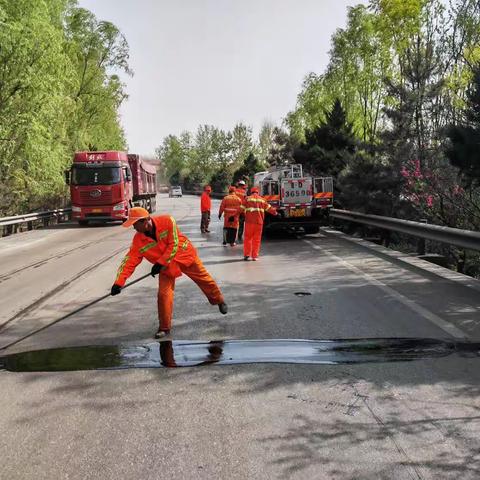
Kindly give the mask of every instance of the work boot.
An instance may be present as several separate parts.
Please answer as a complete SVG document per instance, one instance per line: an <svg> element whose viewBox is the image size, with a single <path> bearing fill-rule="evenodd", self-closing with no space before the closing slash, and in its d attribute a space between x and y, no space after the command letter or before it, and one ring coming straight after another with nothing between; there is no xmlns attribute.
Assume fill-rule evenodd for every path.
<svg viewBox="0 0 480 480"><path fill-rule="evenodd" d="M252 261L257 261L258 258L256 257L252 257Z"/></svg>
<svg viewBox="0 0 480 480"><path fill-rule="evenodd" d="M170 330L163 330L159 329L155 334L155 338L158 339L164 338L170 334Z"/></svg>
<svg viewBox="0 0 480 480"><path fill-rule="evenodd" d="M244 261L249 261L249 256L244 256Z"/></svg>
<svg viewBox="0 0 480 480"><path fill-rule="evenodd" d="M228 243L224 242L221 244L226 247L228 245L226 244Z"/></svg>
<svg viewBox="0 0 480 480"><path fill-rule="evenodd" d="M218 304L219 309L220 313L222 313L224 315L228 313L228 307L226 303L220 303L222 304Z"/></svg>

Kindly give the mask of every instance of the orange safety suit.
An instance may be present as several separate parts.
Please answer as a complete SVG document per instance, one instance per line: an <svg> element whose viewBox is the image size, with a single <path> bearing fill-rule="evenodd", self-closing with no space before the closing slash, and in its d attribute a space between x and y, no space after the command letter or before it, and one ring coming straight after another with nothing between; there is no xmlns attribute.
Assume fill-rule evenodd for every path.
<svg viewBox="0 0 480 480"><path fill-rule="evenodd" d="M245 216L245 228L244 251L244 256L247 257L257 258L259 254L260 249L262 232L265 214L267 212L276 215L276 210L258 194L255 193L247 197L241 208L244 212Z"/></svg>
<svg viewBox="0 0 480 480"><path fill-rule="evenodd" d="M208 228L209 228L210 221L211 199L209 193L206 191L204 191L201 196L201 200L200 204L201 210L201 220L200 229L202 233L209 232Z"/></svg>
<svg viewBox="0 0 480 480"><path fill-rule="evenodd" d="M201 208L201 212L210 212L211 208L211 198L209 194L205 191L204 191L201 196L201 203L200 201Z"/></svg>
<svg viewBox="0 0 480 480"><path fill-rule="evenodd" d="M223 213L224 217L224 228L233 228L237 229L239 224L239 217L241 209L242 202L236 194L232 193L224 197L220 205L219 212L219 218Z"/></svg>
<svg viewBox="0 0 480 480"><path fill-rule="evenodd" d="M155 240L148 235L138 232L135 235L128 253L124 258L118 270L116 279L114 283L123 287L136 268L145 257L151 264L158 263L167 267L159 273L158 305L158 317L161 330L171 330L172 321L175 279L184 273L197 284L212 305L224 304L224 298L218 286L203 265L194 247L186 236L179 230L173 217L167 215L151 216L155 229Z"/></svg>

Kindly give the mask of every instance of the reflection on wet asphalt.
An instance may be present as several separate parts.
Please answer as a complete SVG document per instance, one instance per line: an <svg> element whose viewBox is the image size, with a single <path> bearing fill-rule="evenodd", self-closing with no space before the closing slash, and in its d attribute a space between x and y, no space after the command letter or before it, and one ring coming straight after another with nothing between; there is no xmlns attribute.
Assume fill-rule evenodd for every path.
<svg viewBox="0 0 480 480"><path fill-rule="evenodd" d="M15 372L95 370L137 368L162 368L189 367L216 364L224 365L258 363L334 364L344 364L407 361L443 357L454 354L459 356L478 357L480 352L480 343L418 338L371 338L366 339L312 340L237 340L204 342L172 341L155 342L142 345L129 345L91 346L50 349L18 353L0 357L0 369Z"/></svg>

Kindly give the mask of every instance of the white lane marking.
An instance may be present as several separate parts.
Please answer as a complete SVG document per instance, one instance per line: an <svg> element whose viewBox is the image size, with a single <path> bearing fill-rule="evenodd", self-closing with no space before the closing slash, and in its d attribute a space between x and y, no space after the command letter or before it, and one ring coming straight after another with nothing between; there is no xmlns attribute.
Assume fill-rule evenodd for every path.
<svg viewBox="0 0 480 480"><path fill-rule="evenodd" d="M303 240L315 249L323 252L355 273L361 276L371 283L379 288L383 291L421 316L433 323L438 327L450 335L456 338L467 339L468 335L463 332L458 328L430 311L411 300L372 276L364 272L360 269L326 249L317 245L313 242L309 240Z"/></svg>

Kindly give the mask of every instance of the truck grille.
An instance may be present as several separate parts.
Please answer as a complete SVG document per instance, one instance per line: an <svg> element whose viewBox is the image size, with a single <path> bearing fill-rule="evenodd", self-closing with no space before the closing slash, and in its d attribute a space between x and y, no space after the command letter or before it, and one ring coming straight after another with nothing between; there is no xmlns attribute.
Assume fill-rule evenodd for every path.
<svg viewBox="0 0 480 480"><path fill-rule="evenodd" d="M90 191L80 191L80 197L81 205L108 205L112 203L112 191L102 191L98 190L95 192L101 192L99 196L92 196Z"/></svg>

